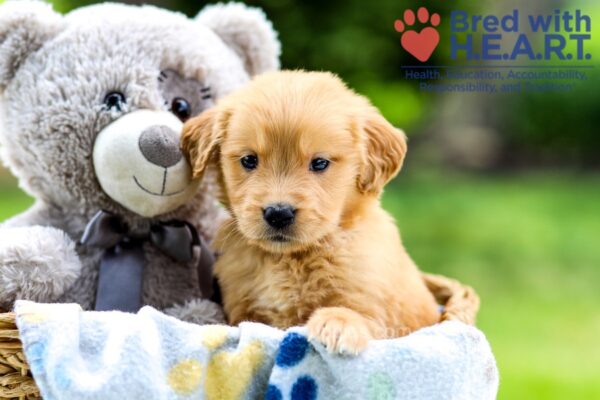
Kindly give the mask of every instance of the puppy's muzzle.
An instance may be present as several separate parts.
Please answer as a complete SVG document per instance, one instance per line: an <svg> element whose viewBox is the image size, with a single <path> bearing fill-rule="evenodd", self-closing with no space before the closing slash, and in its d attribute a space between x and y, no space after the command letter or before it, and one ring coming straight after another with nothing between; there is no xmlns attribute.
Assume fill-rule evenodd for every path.
<svg viewBox="0 0 600 400"><path fill-rule="evenodd" d="M263 217L269 226L276 229L283 229L293 224L294 223L296 210L291 205L287 204L277 203L279 204L270 205L263 209Z"/></svg>

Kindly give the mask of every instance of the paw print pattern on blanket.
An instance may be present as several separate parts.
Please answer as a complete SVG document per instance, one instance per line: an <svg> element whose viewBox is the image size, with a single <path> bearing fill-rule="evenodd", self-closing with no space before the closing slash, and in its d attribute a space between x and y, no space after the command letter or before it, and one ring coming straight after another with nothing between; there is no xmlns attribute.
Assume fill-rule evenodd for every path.
<svg viewBox="0 0 600 400"><path fill-rule="evenodd" d="M177 394L186 396L191 394L198 389L201 383L202 373L202 366L197 360L190 359L184 360L172 367L167 376L167 381L172 390Z"/></svg>
<svg viewBox="0 0 600 400"><path fill-rule="evenodd" d="M251 342L237 352L232 352L218 349L227 341L228 331L225 326L217 325L202 326L202 345L212 352L215 352L205 368L196 360L188 359L179 362L172 367L167 376L167 381L172 391L181 396L189 396L196 392L204 379L205 397L209 400L237 400L242 398L255 374L258 367L264 360L264 351L263 344L256 340Z"/></svg>
<svg viewBox="0 0 600 400"><path fill-rule="evenodd" d="M282 341L276 359L276 364L281 367L291 367L297 365L305 356L309 346L309 343L306 337L300 334L292 332L286 335Z"/></svg>
<svg viewBox="0 0 600 400"><path fill-rule="evenodd" d="M298 365L305 357L309 348L309 343L307 338L299 333L291 332L285 336L280 345L275 361L277 366L283 368L288 368ZM317 399L318 390L318 386L314 378L309 375L302 375L296 380L292 386L290 396L291 400L313 400ZM272 384L268 387L265 400L283 400L283 395L280 389L276 386Z"/></svg>
<svg viewBox="0 0 600 400"><path fill-rule="evenodd" d="M290 332L283 339L280 344L278 352L275 359L276 366L285 369L289 369L299 365L306 357L309 352L310 344L306 337L296 332ZM318 385L315 378L305 373L298 377L292 385L288 396L284 396L281 388L274 384L269 385L265 396L265 400L282 400L286 399L295 400L316 400L318 397ZM380 371L374 371L369 376L366 390L367 396L367 400L392 400L396 398L396 390L392 379L386 372Z"/></svg>
<svg viewBox="0 0 600 400"><path fill-rule="evenodd" d="M396 397L396 391L393 382L391 378L388 373L382 372L374 372L369 376L368 383L368 400L394 400Z"/></svg>
<svg viewBox="0 0 600 400"><path fill-rule="evenodd" d="M168 398L185 400L200 397L210 400L247 400L261 398L269 400L385 400L425 398L434 399L458 398L468 400L495 400L497 395L498 373L493 354L483 334L475 328L453 321L422 329L404 338L375 342L358 357L347 357L329 353L322 344L307 340L308 329L294 328L285 332L258 323L243 323L238 327L192 325L177 321L149 307L145 307L137 314L84 312L77 306L70 304L41 305L20 300L16 307L19 333L28 362L45 399L65 398L86 400L129 397L123 393L140 393L139 398ZM114 362L116 356L120 360L127 355L126 362ZM435 376L431 371L450 371Z"/></svg>
<svg viewBox="0 0 600 400"><path fill-rule="evenodd" d="M293 400L317 400L317 384L313 378L307 375L305 375L298 378L292 387L290 399ZM283 396L280 389L274 385L269 385L266 393L265 400L283 400Z"/></svg>
<svg viewBox="0 0 600 400"><path fill-rule="evenodd" d="M247 389L259 366L264 361L264 349L263 345L260 341L254 340L239 352L231 352L223 351L218 353L210 359L207 369L207 373L205 385L205 392L207 400L234 400L241 399L244 393Z"/></svg>

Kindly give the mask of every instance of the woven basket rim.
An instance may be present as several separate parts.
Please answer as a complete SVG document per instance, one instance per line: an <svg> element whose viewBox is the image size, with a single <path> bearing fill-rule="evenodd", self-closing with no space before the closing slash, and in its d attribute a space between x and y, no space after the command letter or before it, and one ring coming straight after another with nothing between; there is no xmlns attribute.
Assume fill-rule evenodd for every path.
<svg viewBox="0 0 600 400"><path fill-rule="evenodd" d="M438 303L444 306L441 317L441 321L459 321L471 325L475 324L480 305L480 301L479 297L473 288L454 279L446 277L442 275L423 273L423 278L429 290L432 292Z"/></svg>

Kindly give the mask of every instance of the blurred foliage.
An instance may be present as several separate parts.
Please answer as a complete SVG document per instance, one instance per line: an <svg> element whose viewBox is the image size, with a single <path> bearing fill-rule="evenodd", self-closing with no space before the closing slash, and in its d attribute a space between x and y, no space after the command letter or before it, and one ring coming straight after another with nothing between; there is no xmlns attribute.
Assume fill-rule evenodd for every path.
<svg viewBox="0 0 600 400"><path fill-rule="evenodd" d="M600 73L597 69L599 63L593 62L594 68L581 70L588 75L588 81L576 81L574 91L563 93L533 93L523 96L511 96L501 102L499 129L504 133L508 143L506 158L509 163L515 165L563 165L567 164L577 167L600 167L600 111ZM585 43L585 51L597 59L600 54L600 3L591 1L573 1L567 3L570 11L580 8L584 14L590 15L592 20L591 33L592 40ZM575 42L568 42L567 51L574 53ZM545 61L546 65L557 65L556 61ZM584 62L572 62L572 65L583 65Z"/></svg>

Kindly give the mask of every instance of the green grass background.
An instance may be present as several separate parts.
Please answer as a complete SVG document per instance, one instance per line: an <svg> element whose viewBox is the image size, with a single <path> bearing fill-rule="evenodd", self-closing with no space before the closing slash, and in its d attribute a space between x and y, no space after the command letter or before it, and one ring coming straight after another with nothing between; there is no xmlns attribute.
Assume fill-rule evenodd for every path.
<svg viewBox="0 0 600 400"><path fill-rule="evenodd" d="M600 175L546 174L531 174L512 176L421 175L404 175L389 185L383 200L384 205L396 218L406 246L422 269L454 277L475 287L483 300L477 326L488 336L498 362L501 378L499 399L515 400L522 399L600 399L600 347L597 342L600 335L600 267ZM0 175L0 221L32 205L32 200L16 188L14 179Z"/></svg>

